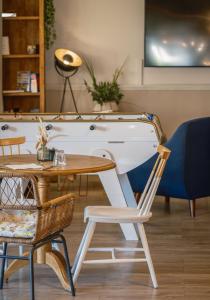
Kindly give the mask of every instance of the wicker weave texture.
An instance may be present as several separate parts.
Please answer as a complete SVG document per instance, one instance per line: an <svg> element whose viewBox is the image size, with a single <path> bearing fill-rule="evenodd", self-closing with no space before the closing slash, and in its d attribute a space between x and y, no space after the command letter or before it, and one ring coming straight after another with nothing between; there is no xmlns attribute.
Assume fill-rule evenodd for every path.
<svg viewBox="0 0 210 300"><path fill-rule="evenodd" d="M39 199L37 184L37 179L33 176L29 176L19 173L13 173L9 171L0 174L0 220L4 210L5 211L14 210L18 212L22 210L35 213L36 215L35 233L33 239L26 239L2 237L0 235L0 242L8 242L24 244L34 244L52 234L62 230L71 224L74 206L74 197L70 194L48 201L42 205Z"/></svg>

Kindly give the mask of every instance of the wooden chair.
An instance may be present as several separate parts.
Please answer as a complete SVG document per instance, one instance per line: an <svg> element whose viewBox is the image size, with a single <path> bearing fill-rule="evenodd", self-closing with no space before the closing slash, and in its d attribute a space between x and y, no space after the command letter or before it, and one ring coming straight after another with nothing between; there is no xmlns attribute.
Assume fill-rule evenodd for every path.
<svg viewBox="0 0 210 300"><path fill-rule="evenodd" d="M160 145L158 148L159 155L154 166L141 197L137 208L131 208L127 207L119 208L107 206L98 206L86 207L84 215L86 221L88 218L88 223L82 240L77 253L72 271L73 271L73 281L76 282L83 264L90 264L94 263L97 264L131 262L147 262L154 288L158 287L151 257L143 224L149 220L152 215L150 211L154 198L162 176L167 160L170 155L170 150ZM90 243L97 223L133 223L137 225L143 248L123 248L119 247L117 248L113 247L105 248L89 248ZM96 252L111 252L112 258L109 259L85 260L85 258L87 251ZM122 251L131 252L144 252L146 258L116 258L117 253Z"/></svg>
<svg viewBox="0 0 210 300"><path fill-rule="evenodd" d="M39 199L36 179L32 176L25 176L20 173L11 174L11 170L0 175L0 180L4 178L7 184L0 187L0 240L3 244L3 253L0 257L2 260L0 271L0 289L3 289L5 266L6 259L13 259L28 260L30 269L30 288L31 294L30 299L35 300L34 285L34 273L33 260L35 250L47 243L52 242L62 242L64 249L67 273L69 278L72 295L75 295L74 285L73 284L69 259L67 249L65 238L62 234L63 229L70 225L72 219L74 202L71 194L68 194L41 204ZM21 245L26 245L30 247L28 256L12 256L7 254L7 245L10 243ZM19 178L30 181L26 192L22 196L21 194L20 181L15 180ZM8 189L10 190L10 194L4 192ZM18 196L16 190L20 190Z"/></svg>
<svg viewBox="0 0 210 300"><path fill-rule="evenodd" d="M16 137L14 138L10 138L0 139L0 145L1 151L3 156L6 155L20 154L20 145L25 143L25 137Z"/></svg>

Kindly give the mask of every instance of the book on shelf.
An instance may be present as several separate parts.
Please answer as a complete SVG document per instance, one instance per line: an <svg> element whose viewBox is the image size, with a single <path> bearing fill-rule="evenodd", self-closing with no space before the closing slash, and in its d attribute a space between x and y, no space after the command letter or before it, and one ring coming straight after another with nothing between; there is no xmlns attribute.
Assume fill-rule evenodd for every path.
<svg viewBox="0 0 210 300"><path fill-rule="evenodd" d="M33 93L38 93L38 74L36 73L31 73L30 82L30 86L32 94Z"/></svg>
<svg viewBox="0 0 210 300"><path fill-rule="evenodd" d="M22 90L25 92L38 93L39 89L39 74L35 72L25 71L18 71L17 74L17 88L18 90Z"/></svg>
<svg viewBox="0 0 210 300"><path fill-rule="evenodd" d="M30 80L31 72L29 71L18 71L17 74L17 89L20 90L24 90L24 92L30 92Z"/></svg>

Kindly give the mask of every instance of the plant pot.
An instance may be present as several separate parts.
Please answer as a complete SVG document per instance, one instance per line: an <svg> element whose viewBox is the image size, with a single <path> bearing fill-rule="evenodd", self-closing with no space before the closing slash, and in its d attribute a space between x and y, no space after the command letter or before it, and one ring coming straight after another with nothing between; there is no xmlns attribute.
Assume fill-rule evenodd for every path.
<svg viewBox="0 0 210 300"><path fill-rule="evenodd" d="M93 112L100 112L102 107L101 104L100 104L96 102L92 102L94 103L93 108Z"/></svg>
<svg viewBox="0 0 210 300"><path fill-rule="evenodd" d="M106 102L102 104L102 105L96 102L94 102L93 111L96 112L112 112L119 111L118 104L115 104L117 103L113 101L111 102Z"/></svg>
<svg viewBox="0 0 210 300"><path fill-rule="evenodd" d="M118 112L119 110L119 106L116 102L112 101L111 103L110 101L112 111L114 112Z"/></svg>
<svg viewBox="0 0 210 300"><path fill-rule="evenodd" d="M55 153L55 149L49 149L45 146L43 146L39 148L37 152L37 160L40 161L53 161L53 160Z"/></svg>

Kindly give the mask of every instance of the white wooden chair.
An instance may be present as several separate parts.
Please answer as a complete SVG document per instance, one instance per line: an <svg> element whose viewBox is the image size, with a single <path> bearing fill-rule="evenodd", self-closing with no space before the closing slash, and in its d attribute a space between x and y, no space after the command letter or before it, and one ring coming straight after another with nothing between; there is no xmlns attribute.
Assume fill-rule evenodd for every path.
<svg viewBox="0 0 210 300"><path fill-rule="evenodd" d="M73 281L76 282L83 264L94 264L134 262L147 262L154 288L157 288L158 286L154 269L143 224L151 218L152 214L150 210L162 176L166 163L171 151L160 144L157 150L159 154L141 197L140 201L136 209L127 207L119 208L108 206L94 206L86 207L84 215L85 220L89 220L82 240L75 258L74 265L72 270L73 274ZM106 248L89 248L89 247L97 223L133 223L137 225L142 246L142 248L116 248L112 247ZM112 258L108 259L85 260L85 256L88 251L93 252L111 252ZM117 252L123 252L121 251L132 252L144 252L146 258L117 258L116 256Z"/></svg>

